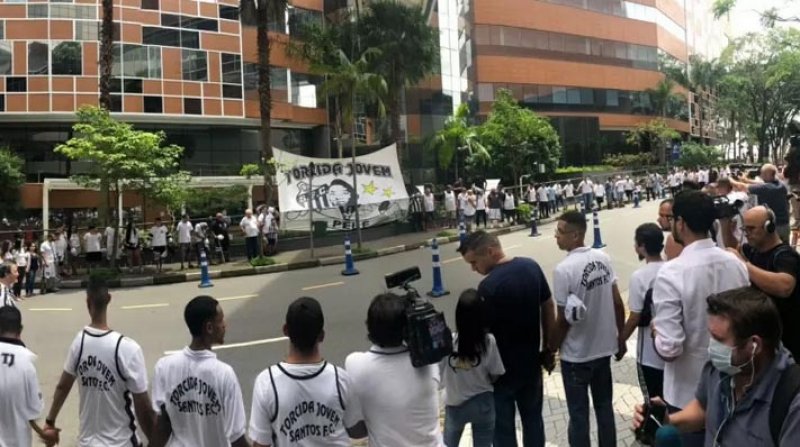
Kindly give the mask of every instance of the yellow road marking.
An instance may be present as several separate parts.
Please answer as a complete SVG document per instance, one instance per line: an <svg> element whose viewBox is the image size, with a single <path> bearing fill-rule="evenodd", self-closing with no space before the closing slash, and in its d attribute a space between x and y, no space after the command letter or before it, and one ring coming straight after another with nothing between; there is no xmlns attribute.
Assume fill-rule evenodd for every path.
<svg viewBox="0 0 800 447"><path fill-rule="evenodd" d="M245 295L226 297L217 299L217 301L230 301L248 299L255 298L259 296L256 294L247 294L249 295Z"/></svg>
<svg viewBox="0 0 800 447"><path fill-rule="evenodd" d="M344 285L344 282L339 281L341 282L336 282L318 285L303 287L301 290L305 291L319 289L329 287Z"/></svg>
<svg viewBox="0 0 800 447"><path fill-rule="evenodd" d="M168 307L170 303L157 303L153 304L133 305L126 306L122 306L121 309L128 310L138 309L153 308Z"/></svg>

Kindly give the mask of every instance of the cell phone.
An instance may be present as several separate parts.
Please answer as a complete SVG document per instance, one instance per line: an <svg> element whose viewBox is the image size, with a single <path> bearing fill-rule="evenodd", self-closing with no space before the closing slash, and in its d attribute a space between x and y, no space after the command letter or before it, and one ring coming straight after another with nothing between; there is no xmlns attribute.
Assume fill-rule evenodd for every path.
<svg viewBox="0 0 800 447"><path fill-rule="evenodd" d="M641 365L637 363L637 373L640 388L644 398L643 410L644 419L642 425L636 430L635 435L637 441L644 445L654 445L655 437L657 431L663 424L666 418L667 412L667 406L652 404Z"/></svg>

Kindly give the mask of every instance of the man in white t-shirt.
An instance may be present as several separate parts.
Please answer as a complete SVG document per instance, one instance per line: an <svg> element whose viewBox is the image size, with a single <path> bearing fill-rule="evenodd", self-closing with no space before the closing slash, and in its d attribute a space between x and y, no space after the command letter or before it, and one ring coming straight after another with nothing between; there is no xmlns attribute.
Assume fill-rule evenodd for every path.
<svg viewBox="0 0 800 447"><path fill-rule="evenodd" d="M253 214L252 209L245 209L245 214L240 223L240 227L245 238L246 255L248 260L250 260L258 256L258 248L259 226L258 219Z"/></svg>
<svg viewBox="0 0 800 447"><path fill-rule="evenodd" d="M585 218L580 212L570 211L563 214L557 222L556 239L559 248L567 252L568 256L556 266L553 278L553 290L558 312L554 333L550 340L552 349L560 348L561 367L569 416L568 437L571 446L590 446L589 399L588 393L590 388L597 422L599 446L616 446L616 431L612 401L612 382L610 358L613 354L618 361L625 355L626 344L621 338L624 321L624 309L614 272L608 255L602 251L583 246L587 227Z"/></svg>
<svg viewBox="0 0 800 447"><path fill-rule="evenodd" d="M53 247L54 247L56 258L58 268L56 273L59 278L63 271L64 262L68 246L68 243L64 226L62 225L55 231Z"/></svg>
<svg viewBox="0 0 800 447"><path fill-rule="evenodd" d="M19 274L17 264L13 261L7 261L0 263L0 306L9 306L16 307L16 302L20 300L20 298L14 294L13 286L18 280Z"/></svg>
<svg viewBox="0 0 800 447"><path fill-rule="evenodd" d="M192 336L191 344L181 351L161 358L156 364L153 381L153 407L158 415L158 421L150 447L175 446L210 447L250 447L246 437L246 422L241 390L237 377L231 366L220 361L211 349L213 345L223 345L226 325L223 311L216 300L209 296L197 296L185 306L184 319Z"/></svg>
<svg viewBox="0 0 800 447"><path fill-rule="evenodd" d="M588 211L592 209L592 197L594 190L594 185L589 177L585 177L579 184L578 187L582 195L582 199L584 204L584 210L588 212Z"/></svg>
<svg viewBox="0 0 800 447"><path fill-rule="evenodd" d="M54 237L52 233L48 233L45 241L41 244L40 249L44 279L41 293L45 294L51 291L56 291L56 266L57 262L54 245Z"/></svg>
<svg viewBox="0 0 800 447"><path fill-rule="evenodd" d="M60 380L56 388L52 405L46 420L45 429L55 429L57 416L76 381L79 388L80 405L79 410L80 425L78 447L92 447L100 445L111 447L121 447L141 444L136 431L138 425L147 438L152 440L151 434L154 417L149 405L147 372L141 347L134 341L111 329L107 323L107 311L111 298L106 285L101 281L91 281L88 287L86 303L91 319L91 324L83 328L72 341Z"/></svg>
<svg viewBox="0 0 800 447"><path fill-rule="evenodd" d="M571 182L567 182L563 189L566 202L567 205L571 203L574 205L575 209L577 209L577 202L575 201L574 194L574 187L572 183Z"/></svg>
<svg viewBox="0 0 800 447"><path fill-rule="evenodd" d="M426 186L424 189L423 200L425 216L425 223L428 228L435 228L435 198L433 193L430 187Z"/></svg>
<svg viewBox="0 0 800 447"><path fill-rule="evenodd" d="M628 292L628 305L630 313L624 327L622 337L625 341L632 335L633 331L638 329L637 354L637 363L641 365L645 383L651 397L663 397L663 379L664 361L656 353L652 341L652 330L649 325L652 317L652 289L658 272L664 264L661 254L664 247L664 235L660 227L654 223L646 223L639 226L635 232L635 249L639 259L645 261L646 265L638 269L631 275Z"/></svg>
<svg viewBox="0 0 800 447"><path fill-rule="evenodd" d="M191 257L192 257L192 235L194 228L191 222L188 214L184 214L180 222L177 224L176 228L181 255L181 269L184 269L184 263L188 263L188 268L193 268Z"/></svg>
<svg viewBox="0 0 800 447"><path fill-rule="evenodd" d="M324 360L319 349L324 337L324 317L319 301L309 297L301 297L294 301L287 310L283 333L289 337L289 352L285 360L266 369L255 380L249 430L254 447L283 446L336 446L347 447L351 446L350 437L362 438L367 436L360 405L347 372Z"/></svg>
<svg viewBox="0 0 800 447"><path fill-rule="evenodd" d="M113 251L115 234L116 230L112 225L106 227L104 233L105 237L105 241L106 259L110 261L113 255ZM117 253L118 258L121 254L122 250L118 247L121 243L121 240L116 240L118 248Z"/></svg>
<svg viewBox="0 0 800 447"><path fill-rule="evenodd" d="M369 436L369 445L383 447L441 447L442 441L439 424L439 408L438 393L440 378L438 366L434 364L418 368L412 366L409 352L403 341L403 333L406 323L406 299L394 294L388 293L376 296L370 304L367 317L368 337L373 344L369 351L350 354L344 363L359 400Z"/></svg>
<svg viewBox="0 0 800 447"><path fill-rule="evenodd" d="M448 228L454 228L456 224L456 197L451 185L447 185L446 189L444 193L444 201L445 209L447 216L447 222Z"/></svg>
<svg viewBox="0 0 800 447"><path fill-rule="evenodd" d="M49 447L58 441L57 431L46 431L39 427L37 421L43 409L43 404L36 369L34 363L37 356L27 348L20 338L22 330L22 321L19 309L12 307L0 307L0 446L17 447L32 447L32 437L31 430L35 431Z"/></svg>
<svg viewBox="0 0 800 447"><path fill-rule="evenodd" d="M163 223L160 217L156 217L153 227L150 228L151 242L151 247L153 251L154 260L157 266L157 271L160 272L162 271L163 260L167 252L167 243L168 229Z"/></svg>
<svg viewBox="0 0 800 447"><path fill-rule="evenodd" d="M101 242L102 235L97 230L95 226L90 226L88 232L84 234L83 238L84 242L84 250L86 253L86 259L89 270L98 266L102 259ZM110 250L113 245L113 240L108 249Z"/></svg>

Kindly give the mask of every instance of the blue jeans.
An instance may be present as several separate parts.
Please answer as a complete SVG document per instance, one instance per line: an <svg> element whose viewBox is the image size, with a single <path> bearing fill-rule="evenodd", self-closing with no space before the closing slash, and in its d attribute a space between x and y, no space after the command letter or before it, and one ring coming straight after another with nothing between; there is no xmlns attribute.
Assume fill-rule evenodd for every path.
<svg viewBox="0 0 800 447"><path fill-rule="evenodd" d="M590 447L589 397L588 392L590 387L597 422L599 447L616 447L616 428L613 411L612 400L612 379L609 356L591 361L582 363L573 363L562 360L561 364L563 380L569 416L568 435L570 447Z"/></svg>
<svg viewBox="0 0 800 447"><path fill-rule="evenodd" d="M593 194L591 193L585 193L582 195L585 207L583 212L588 213L593 209L592 203L593 201Z"/></svg>
<svg viewBox="0 0 800 447"><path fill-rule="evenodd" d="M465 425L470 422L472 429L473 447L491 447L494 435L495 419L495 406L492 392L485 392L472 397L458 406L446 406L445 411L444 439L446 447L458 447Z"/></svg>
<svg viewBox="0 0 800 447"><path fill-rule="evenodd" d="M543 447L545 443L545 435L542 416L543 392L542 378L540 373L532 373L530 379L521 383L496 383L494 391L495 412L496 414L495 423L494 446L499 447L517 447L515 420L516 407L519 411L523 433L523 447Z"/></svg>

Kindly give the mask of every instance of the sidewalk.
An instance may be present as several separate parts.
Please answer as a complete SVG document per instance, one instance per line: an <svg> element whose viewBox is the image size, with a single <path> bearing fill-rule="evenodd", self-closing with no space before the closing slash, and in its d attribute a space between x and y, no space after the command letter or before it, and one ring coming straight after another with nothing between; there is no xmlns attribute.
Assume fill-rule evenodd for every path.
<svg viewBox="0 0 800 447"><path fill-rule="evenodd" d="M219 265L209 265L209 274L212 279L262 274L345 263L343 244L316 248L312 257L309 248L280 252L272 257L276 264L265 266L253 267L245 260L239 260ZM361 253L357 249L356 242L352 240L353 256L356 261L413 250L429 245L432 239L436 238L439 245L457 242L459 238L457 229L443 229L439 228L431 231L402 234L369 241L363 243ZM163 272L159 274L152 265L145 266L144 274L123 274L121 278L109 281L109 287L131 287L200 281L200 268L180 270L180 263L163 264ZM72 289L85 287L88 278L87 274L80 277L64 279L61 284L61 288ZM488 231L501 234L528 229L528 225L509 225ZM443 231L448 231L453 236L445 237L436 237Z"/></svg>

